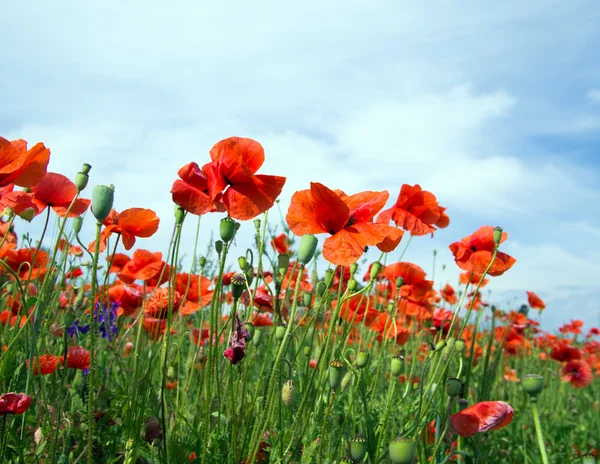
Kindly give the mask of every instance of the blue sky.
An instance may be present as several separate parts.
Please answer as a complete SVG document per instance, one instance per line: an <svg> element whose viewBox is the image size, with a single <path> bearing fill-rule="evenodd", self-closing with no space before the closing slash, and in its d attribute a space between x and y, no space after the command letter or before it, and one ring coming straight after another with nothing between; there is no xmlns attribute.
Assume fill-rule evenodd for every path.
<svg viewBox="0 0 600 464"><path fill-rule="evenodd" d="M43 141L52 151L50 170L73 176L84 161L93 166L91 183L116 184L116 208L139 206L155 209L164 220L157 236L138 243L152 250L166 250L173 215L169 190L179 167L193 160L203 165L214 142L232 135L252 137L264 144L267 160L261 172L289 177L281 199L284 209L293 192L315 181L350 192L389 189L391 204L403 183L418 184L436 194L451 218L451 226L430 238L414 239L405 258L430 269L433 248L446 268L439 283L456 281L457 271L446 246L484 225L500 225L510 234L504 250L519 260L512 270L490 284L492 302L521 305L526 290L534 290L548 303L543 322L552 328L571 318L583 318L587 324L600 324L600 253L600 65L596 56L600 35L600 4L595 1L557 1L493 2L460 1L428 2L197 2L10 2L0 18L0 100L0 134L10 139L23 138L32 143ZM219 217L202 221L204 244ZM186 241L192 247L194 225L186 229ZM30 226L34 234L41 226L35 222Z"/></svg>

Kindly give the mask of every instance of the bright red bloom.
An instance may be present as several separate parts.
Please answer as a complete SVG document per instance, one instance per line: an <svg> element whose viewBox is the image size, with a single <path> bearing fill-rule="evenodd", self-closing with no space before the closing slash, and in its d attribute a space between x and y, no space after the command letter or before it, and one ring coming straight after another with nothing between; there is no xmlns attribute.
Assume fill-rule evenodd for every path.
<svg viewBox="0 0 600 464"><path fill-rule="evenodd" d="M471 235L464 238L459 242L452 243L449 247L455 257L455 261L460 268L467 271L483 274L491 262L495 244L493 236L494 234L494 227L490 226L483 226ZM512 257L502 252L498 252L488 274L492 276L499 276L512 267L516 260ZM507 232L503 232L501 238L500 243L504 242L508 236Z"/></svg>
<svg viewBox="0 0 600 464"><path fill-rule="evenodd" d="M125 264L121 270L117 275L119 279L126 283L132 283L136 280L146 281L157 276L163 267L162 254L161 252L153 252L141 249L136 249L133 254L133 258Z"/></svg>
<svg viewBox="0 0 600 464"><path fill-rule="evenodd" d="M82 370L86 370L90 368L90 362L91 356L89 351L84 348L80 346L68 346L66 368L73 368ZM64 356L60 356L60 361L64 366Z"/></svg>
<svg viewBox="0 0 600 464"><path fill-rule="evenodd" d="M288 253L289 249L288 237L284 232L275 237L271 240L271 244L275 251L276 251L280 254L284 254Z"/></svg>
<svg viewBox="0 0 600 464"><path fill-rule="evenodd" d="M323 247L323 257L333 264L347 266L356 262L364 254L366 246L377 246L381 251L388 252L396 248L403 235L403 231L385 224L374 223L373 218L384 206L389 196L388 191L378 192L368 191L349 196L333 191L319 183L311 183L311 190L300 190L293 195L286 219L291 230L297 235L325 233L332 234L325 241Z"/></svg>
<svg viewBox="0 0 600 464"><path fill-rule="evenodd" d="M545 309L546 305L545 304L534 292L528 291L527 290L528 300L529 306L534 309L538 309L541 310Z"/></svg>
<svg viewBox="0 0 600 464"><path fill-rule="evenodd" d="M50 150L45 147L43 143L38 143L27 151L27 142L19 139L12 142L0 137L0 188L10 184L14 184L23 187L33 187L46 173L47 168L50 156Z"/></svg>
<svg viewBox="0 0 600 464"><path fill-rule="evenodd" d="M582 358L581 352L578 348L569 346L566 342L562 342L554 347L553 348L550 357L555 360L562 362L568 362L573 360L577 360Z"/></svg>
<svg viewBox="0 0 600 464"><path fill-rule="evenodd" d="M41 356L40 356L33 359L33 374L36 375L40 374L45 375L52 374L56 369L58 365L59 359L58 357L50 354L46 354ZM29 366L29 359L27 359L26 363L27 369Z"/></svg>
<svg viewBox="0 0 600 464"><path fill-rule="evenodd" d="M564 366L562 372L562 379L565 381L569 381L575 388L583 388L589 385L592 380L592 373L591 366L586 361L579 359L568 361Z"/></svg>
<svg viewBox="0 0 600 464"><path fill-rule="evenodd" d="M158 229L160 221L155 212L149 209L139 208L129 208L120 213L113 210L103 223L107 226L102 232L100 243L100 252L104 251L106 247L106 241L111 234L115 233L120 234L124 246L126 250L130 250L134 246L136 238L147 238L152 236ZM95 247L95 242L91 242L87 249L93 251Z"/></svg>
<svg viewBox="0 0 600 464"><path fill-rule="evenodd" d="M142 304L143 300L142 287L134 284L132 285L124 285L121 281L116 281L115 284L108 289L108 293L112 301L119 304L118 314L122 312L125 316L132 316Z"/></svg>
<svg viewBox="0 0 600 464"><path fill-rule="evenodd" d="M0 416L3 416L7 414L22 414L29 408L32 401L31 397L25 394L19 393L6 393L1 395L0 396Z"/></svg>
<svg viewBox="0 0 600 464"><path fill-rule="evenodd" d="M457 303L458 299L455 291L453 287L448 284L444 285L446 286L439 292L444 300L451 305L453 305Z"/></svg>
<svg viewBox="0 0 600 464"><path fill-rule="evenodd" d="M117 273L121 271L121 269L132 259L128 255L121 253L116 253L112 256L107 257L107 262L110 262L110 266L109 273Z"/></svg>
<svg viewBox="0 0 600 464"><path fill-rule="evenodd" d="M33 216L37 215L41 212L39 206L34 200L33 194L25 191L14 191L14 184L10 184L7 186L0 188L0 209L3 210L8 207L12 209L15 214L24 218L26 217L25 212L29 212L30 214L27 220L31 220Z"/></svg>
<svg viewBox="0 0 600 464"><path fill-rule="evenodd" d="M222 212L226 210L219 196L213 200L209 197L208 182L206 177L197 163L191 162L181 168L178 172L179 179L174 182L171 191L173 202L192 214L198 215L202 215L208 212Z"/></svg>
<svg viewBox="0 0 600 464"><path fill-rule="evenodd" d="M221 197L227 211L232 218L240 220L247 220L252 219L272 207L276 199L279 195L286 181L285 177L255 174L264 162L264 148L257 142L249 138L231 137L218 142L211 150L210 155L213 161L203 166L202 171L206 177L209 198L214 201Z"/></svg>
<svg viewBox="0 0 600 464"><path fill-rule="evenodd" d="M47 207L51 207L56 214L62 217L66 216L67 212L73 200L77 195L77 189L74 183L65 176L57 173L46 173L36 185L30 189L33 196L33 202L38 206L39 214ZM79 198L74 201L69 213L69 217L76 217L82 215L87 209L91 200Z"/></svg>
<svg viewBox="0 0 600 464"><path fill-rule="evenodd" d="M462 437L469 437L477 433L501 428L511 423L514 415L514 410L509 404L501 401L484 401L473 405L460 412L450 415L450 421L453 429Z"/></svg>
<svg viewBox="0 0 600 464"><path fill-rule="evenodd" d="M177 312L181 304L181 295L176 290L167 288L155 288L154 290L146 302L145 311L145 315L153 318L166 319L169 312L170 302L172 305L172 312Z"/></svg>
<svg viewBox="0 0 600 464"><path fill-rule="evenodd" d="M570 333L576 335L580 334L582 333L581 329L583 326L583 321L579 320L571 320L571 322L560 327L559 330L561 333L566 334Z"/></svg>
<svg viewBox="0 0 600 464"><path fill-rule="evenodd" d="M4 258L9 267L17 273L21 279L33 279L42 277L49 271L48 267L50 260L49 255L43 250L39 250L28 248L23 248L16 250L9 250Z"/></svg>
<svg viewBox="0 0 600 464"><path fill-rule="evenodd" d="M389 209L382 211L378 218L377 222L388 224L391 219L394 223L414 236L420 236L432 233L439 228L446 228L449 224L449 219L445 212L446 208L440 207L437 202L435 195L427 191L422 190L418 184L411 186L405 183L401 188L400 192L395 204Z"/></svg>

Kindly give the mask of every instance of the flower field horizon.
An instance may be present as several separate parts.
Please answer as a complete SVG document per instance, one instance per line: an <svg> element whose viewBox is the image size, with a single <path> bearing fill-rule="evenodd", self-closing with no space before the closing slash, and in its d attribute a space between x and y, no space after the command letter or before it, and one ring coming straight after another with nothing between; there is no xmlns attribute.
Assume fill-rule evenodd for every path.
<svg viewBox="0 0 600 464"><path fill-rule="evenodd" d="M559 330L546 330L541 323L547 305L534 287L509 303L493 294L494 284L519 265L521 258L505 251L511 232L495 224L482 224L446 245L460 279L450 282L432 249L429 262L409 262L407 253L416 242L452 228L452 210L416 179L402 179L395 190L344 191L307 178L284 208L279 201L288 178L264 170L265 152L259 140L232 136L195 151L184 166L172 166L170 198L174 214L162 217L142 204L115 211L120 185L104 185L87 163L76 173L52 173L50 147L0 137L0 342L0 462L13 463L376 463L553 463L596 463L600 428L600 330L567 313ZM158 249L145 249L145 242L160 229L171 235ZM39 236L31 236L29 222L42 227ZM205 225L208 216L219 218L218 228ZM241 246L242 236L252 237L250 247Z"/></svg>

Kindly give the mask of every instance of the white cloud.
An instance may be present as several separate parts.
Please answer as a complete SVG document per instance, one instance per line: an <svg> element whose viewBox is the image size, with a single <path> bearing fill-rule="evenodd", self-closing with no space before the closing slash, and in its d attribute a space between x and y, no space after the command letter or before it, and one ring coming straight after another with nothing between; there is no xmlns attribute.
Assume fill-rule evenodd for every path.
<svg viewBox="0 0 600 464"><path fill-rule="evenodd" d="M590 102L593 103L599 104L600 102L600 89L590 89L588 93L587 92L587 97Z"/></svg>

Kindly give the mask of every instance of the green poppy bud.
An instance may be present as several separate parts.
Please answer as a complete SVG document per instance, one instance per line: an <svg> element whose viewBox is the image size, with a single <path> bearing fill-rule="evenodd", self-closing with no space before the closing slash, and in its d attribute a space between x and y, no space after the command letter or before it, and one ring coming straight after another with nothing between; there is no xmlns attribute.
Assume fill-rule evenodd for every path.
<svg viewBox="0 0 600 464"><path fill-rule="evenodd" d="M500 227L495 227L493 233L493 239L496 246L498 246L500 243L502 237L503 229Z"/></svg>
<svg viewBox="0 0 600 464"><path fill-rule="evenodd" d="M324 281L323 283L322 281L318 283L316 289L316 293L319 298L323 296L327 289L327 286Z"/></svg>
<svg viewBox="0 0 600 464"><path fill-rule="evenodd" d="M440 340L435 346L434 351L440 351L445 348L447 344L445 340Z"/></svg>
<svg viewBox="0 0 600 464"><path fill-rule="evenodd" d="M442 352L442 359L446 361L450 356L455 346L456 341L454 337L450 337L446 339L447 343Z"/></svg>
<svg viewBox="0 0 600 464"><path fill-rule="evenodd" d="M304 356L309 357L311 353L311 347L307 346L303 347L303 352Z"/></svg>
<svg viewBox="0 0 600 464"><path fill-rule="evenodd" d="M389 451L390 459L393 464L409 464L413 462L415 455L415 446L413 440L409 438L399 438L389 443Z"/></svg>
<svg viewBox="0 0 600 464"><path fill-rule="evenodd" d="M312 301L312 297L313 297L312 293L307 291L303 291L302 296L303 301L303 305L307 308L309 308L311 305Z"/></svg>
<svg viewBox="0 0 600 464"><path fill-rule="evenodd" d="M224 243L228 243L233 237L235 233L235 221L229 217L227 217L220 220L220 236Z"/></svg>
<svg viewBox="0 0 600 464"><path fill-rule="evenodd" d="M240 256L238 259L238 264L240 268L242 271L246 271L248 265L247 258L244 256Z"/></svg>
<svg viewBox="0 0 600 464"><path fill-rule="evenodd" d="M362 351L357 354L356 362L356 366L358 369L362 369L366 367L368 365L369 359L369 353L364 351Z"/></svg>
<svg viewBox="0 0 600 464"><path fill-rule="evenodd" d="M255 332L255 327L253 323L251 322L245 322L244 324L246 328L248 331L249 335L245 336L245 339L247 342L251 340L252 339Z"/></svg>
<svg viewBox="0 0 600 464"><path fill-rule="evenodd" d="M357 281L353 278L351 278L348 282L348 289L351 293L352 292L356 289L357 285Z"/></svg>
<svg viewBox="0 0 600 464"><path fill-rule="evenodd" d="M350 265L350 273L353 277L356 272L358 268L358 264L356 263L354 263Z"/></svg>
<svg viewBox="0 0 600 464"><path fill-rule="evenodd" d="M85 173L79 171L76 175L74 183L77 189L78 194L79 193L85 189L87 185L89 180L89 176Z"/></svg>
<svg viewBox="0 0 600 464"><path fill-rule="evenodd" d="M261 220L257 218L256 220L255 218L253 222L256 230L257 231L259 231L261 223Z"/></svg>
<svg viewBox="0 0 600 464"><path fill-rule="evenodd" d="M177 205L174 208L174 213L175 221L176 225L180 225L183 223L185 216L185 211L181 206Z"/></svg>
<svg viewBox="0 0 600 464"><path fill-rule="evenodd" d="M523 388L532 400L536 398L542 391L544 387L544 380L542 376L535 374L528 374L522 378L521 384Z"/></svg>
<svg viewBox="0 0 600 464"><path fill-rule="evenodd" d="M366 438L359 434L350 440L350 453L352 458L354 462L359 462L359 463L363 461L367 453L367 442Z"/></svg>
<svg viewBox="0 0 600 464"><path fill-rule="evenodd" d="M448 396L453 398L459 395L461 391L462 387L462 382L460 379L456 378L447 378L446 391L448 395Z"/></svg>
<svg viewBox="0 0 600 464"><path fill-rule="evenodd" d="M223 250L224 245L223 241L219 240L216 240L214 244L216 252L220 255Z"/></svg>
<svg viewBox="0 0 600 464"><path fill-rule="evenodd" d="M394 356L391 360L391 365L390 369L392 377L396 377L400 375L402 368L402 364L404 360L403 358L398 356Z"/></svg>
<svg viewBox="0 0 600 464"><path fill-rule="evenodd" d="M377 261L373 263L372 264L370 272L370 280L375 281L381 269L381 263Z"/></svg>
<svg viewBox="0 0 600 464"><path fill-rule="evenodd" d="M200 257L199 257L198 261L200 268L203 268L205 266L206 262L206 257L202 257L204 256Z"/></svg>
<svg viewBox="0 0 600 464"><path fill-rule="evenodd" d="M105 185L96 185L92 192L92 199L91 206L92 212L96 219L100 222L104 221L110 213L114 202L114 185L107 186Z"/></svg>
<svg viewBox="0 0 600 464"><path fill-rule="evenodd" d="M246 288L246 277L242 274L234 274L231 279L232 295L234 300L238 300L241 296Z"/></svg>
<svg viewBox="0 0 600 464"><path fill-rule="evenodd" d="M301 237L298 252L298 261L304 265L309 263L313 257L317 247L318 239L314 235L308 234Z"/></svg>
<svg viewBox="0 0 600 464"><path fill-rule="evenodd" d="M325 272L325 283L327 287L327 288L331 288L334 279L335 273L333 269L327 269Z"/></svg>
<svg viewBox="0 0 600 464"><path fill-rule="evenodd" d="M329 377L330 385L331 389L335 390L339 388L344 374L344 363L339 360L332 360L329 366Z"/></svg>
<svg viewBox="0 0 600 464"><path fill-rule="evenodd" d="M78 216L74 218L73 227L76 234L79 234L82 228L83 221L83 217L79 216Z"/></svg>
<svg viewBox="0 0 600 464"><path fill-rule="evenodd" d="M172 380L173 379L177 376L176 375L175 370L173 366L169 366L167 370L167 377Z"/></svg>
<svg viewBox="0 0 600 464"><path fill-rule="evenodd" d="M354 375L352 371L348 371L344 376L342 379L341 386L342 391L345 391L352 382L353 378Z"/></svg>
<svg viewBox="0 0 600 464"><path fill-rule="evenodd" d="M35 216L36 215L36 211L32 208L31 207L23 210L19 215L20 218L28 222L31 222Z"/></svg>
<svg viewBox="0 0 600 464"><path fill-rule="evenodd" d="M263 334L264 333L262 329L256 328L255 329L252 339L252 343L257 347L260 345L262 340Z"/></svg>
<svg viewBox="0 0 600 464"><path fill-rule="evenodd" d="M465 347L465 341L462 339L458 339L455 343L455 350L457 353L461 353L464 351Z"/></svg>
<svg viewBox="0 0 600 464"><path fill-rule="evenodd" d="M401 277L397 277L399 278L396 278L395 284L398 289L404 285L404 279Z"/></svg>
<svg viewBox="0 0 600 464"><path fill-rule="evenodd" d="M282 323L279 323L276 328L275 337L277 341L281 342L285 336L286 330L287 329L286 324Z"/></svg>
<svg viewBox="0 0 600 464"><path fill-rule="evenodd" d="M287 254L279 254L278 257L278 268L279 272L282 277L284 276L288 269L290 260L290 256Z"/></svg>
<svg viewBox="0 0 600 464"><path fill-rule="evenodd" d="M287 406L288 406L292 403L293 399L294 389L294 384L292 380L288 380L283 385L281 394L282 402Z"/></svg>

